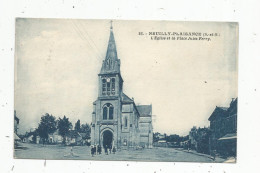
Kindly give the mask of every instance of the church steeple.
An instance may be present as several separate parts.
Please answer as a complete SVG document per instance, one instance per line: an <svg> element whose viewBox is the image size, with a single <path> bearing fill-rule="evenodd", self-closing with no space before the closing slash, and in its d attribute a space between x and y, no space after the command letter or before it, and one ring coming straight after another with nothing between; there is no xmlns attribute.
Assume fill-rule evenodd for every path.
<svg viewBox="0 0 260 173"><path fill-rule="evenodd" d="M113 30L112 22L111 20L110 33L108 44L105 60L103 62L100 74L115 73L120 73L120 61L117 56L117 52L116 45L114 37Z"/></svg>

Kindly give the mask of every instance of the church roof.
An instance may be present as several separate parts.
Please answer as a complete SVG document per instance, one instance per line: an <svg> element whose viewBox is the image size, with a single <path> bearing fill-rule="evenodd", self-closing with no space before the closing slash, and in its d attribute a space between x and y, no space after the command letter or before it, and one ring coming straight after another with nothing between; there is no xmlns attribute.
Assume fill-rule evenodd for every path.
<svg viewBox="0 0 260 173"><path fill-rule="evenodd" d="M134 102L132 98L131 100L126 94L122 93L122 101L125 102Z"/></svg>
<svg viewBox="0 0 260 173"><path fill-rule="evenodd" d="M142 116L151 116L152 114L152 105L140 105L136 106L138 111L141 117Z"/></svg>
<svg viewBox="0 0 260 173"><path fill-rule="evenodd" d="M103 62L100 74L115 73L120 73L120 60L118 59L116 45L114 37L113 28L111 24L110 30L110 34L108 44L105 60Z"/></svg>

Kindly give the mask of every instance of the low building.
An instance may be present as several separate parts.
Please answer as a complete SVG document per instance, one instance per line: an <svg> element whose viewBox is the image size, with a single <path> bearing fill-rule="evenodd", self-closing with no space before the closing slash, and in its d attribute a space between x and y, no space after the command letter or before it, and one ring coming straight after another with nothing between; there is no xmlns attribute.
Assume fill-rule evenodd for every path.
<svg viewBox="0 0 260 173"><path fill-rule="evenodd" d="M184 149L189 149L190 147L189 148L190 142L190 140L188 140L180 142L180 147Z"/></svg>
<svg viewBox="0 0 260 173"><path fill-rule="evenodd" d="M19 119L16 115L16 110L14 110L14 133L17 134L19 122Z"/></svg>
<svg viewBox="0 0 260 173"><path fill-rule="evenodd" d="M38 144L40 143L40 136L37 135L35 138L35 143Z"/></svg>
<svg viewBox="0 0 260 173"><path fill-rule="evenodd" d="M23 142L28 143L33 143L34 142L33 138L33 134L32 134L30 135L29 135L23 138Z"/></svg>
<svg viewBox="0 0 260 173"><path fill-rule="evenodd" d="M88 133L78 133L80 134L82 138L81 145L90 145L90 140L88 135L86 134Z"/></svg>
<svg viewBox="0 0 260 173"><path fill-rule="evenodd" d="M57 129L54 133L50 134L49 135L49 139L48 140L50 144L61 144L63 142L63 138L60 134L59 136L59 133Z"/></svg>
<svg viewBox="0 0 260 173"><path fill-rule="evenodd" d="M156 142L159 140L162 139L166 139L166 134L160 134L159 132L155 132L157 133L154 133L154 137L157 141L153 141Z"/></svg>
<svg viewBox="0 0 260 173"><path fill-rule="evenodd" d="M66 145L81 145L82 139L82 137L79 132L78 132L74 130L70 130L69 133L64 137L66 138L65 141Z"/></svg>
<svg viewBox="0 0 260 173"><path fill-rule="evenodd" d="M18 146L18 141L22 141L20 137L18 135L18 131L19 119L16 115L16 110L14 110L14 148L17 148Z"/></svg>
<svg viewBox="0 0 260 173"><path fill-rule="evenodd" d="M159 134L158 137L160 140L163 139L167 138L166 137L166 134Z"/></svg>
<svg viewBox="0 0 260 173"><path fill-rule="evenodd" d="M139 121L139 125L140 141L140 146L147 148L152 148L153 142L153 135L152 118L152 105L140 105L136 107L140 115Z"/></svg>
<svg viewBox="0 0 260 173"><path fill-rule="evenodd" d="M166 140L159 140L158 142L154 142L154 146L157 147L168 147L168 144Z"/></svg>

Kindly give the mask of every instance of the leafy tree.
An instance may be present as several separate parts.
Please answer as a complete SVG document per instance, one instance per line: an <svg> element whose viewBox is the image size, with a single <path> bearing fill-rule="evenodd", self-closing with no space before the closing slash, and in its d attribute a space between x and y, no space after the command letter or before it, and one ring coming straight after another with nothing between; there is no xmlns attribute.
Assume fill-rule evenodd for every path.
<svg viewBox="0 0 260 173"><path fill-rule="evenodd" d="M183 142L189 140L189 135L185 135L187 136L182 136L181 138L181 142Z"/></svg>
<svg viewBox="0 0 260 173"><path fill-rule="evenodd" d="M167 135L168 134L164 133L164 140L166 140Z"/></svg>
<svg viewBox="0 0 260 173"><path fill-rule="evenodd" d="M159 141L159 137L157 136L161 133L155 132L157 133L153 133L153 142L158 142Z"/></svg>
<svg viewBox="0 0 260 173"><path fill-rule="evenodd" d="M82 131L81 130L80 121L79 119L75 124L75 125L74 129L78 132Z"/></svg>
<svg viewBox="0 0 260 173"><path fill-rule="evenodd" d="M72 124L69 120L69 118L66 118L65 114L64 116L61 120L61 118L58 119L58 127L57 125L59 132L59 133L63 138L63 142L65 145L65 136L70 132L68 131L72 128Z"/></svg>
<svg viewBox="0 0 260 173"><path fill-rule="evenodd" d="M193 147L197 152L202 153L209 154L209 141L210 133L210 129L206 127L202 128L198 127L200 128L193 127L190 132L190 136L195 140L197 145L195 146L197 147L193 146Z"/></svg>
<svg viewBox="0 0 260 173"><path fill-rule="evenodd" d="M203 127L205 128L199 128L197 132L197 139L196 139L198 143L197 150L198 152L202 153L209 154L209 142L210 132L209 128Z"/></svg>
<svg viewBox="0 0 260 173"><path fill-rule="evenodd" d="M86 124L82 124L80 130L81 133L86 133L86 139L90 139L91 132L91 128L89 124L87 122Z"/></svg>
<svg viewBox="0 0 260 173"><path fill-rule="evenodd" d="M52 133L56 131L56 118L54 116L50 115L47 112L46 114L42 116L39 124L37 129L36 130L37 134L43 139L43 143L45 143L48 138L48 136L51 132Z"/></svg>

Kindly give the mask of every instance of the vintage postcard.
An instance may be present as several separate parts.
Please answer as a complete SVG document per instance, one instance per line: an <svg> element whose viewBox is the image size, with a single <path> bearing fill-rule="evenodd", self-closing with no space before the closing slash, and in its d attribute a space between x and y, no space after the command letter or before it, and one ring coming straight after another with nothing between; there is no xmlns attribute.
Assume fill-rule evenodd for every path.
<svg viewBox="0 0 260 173"><path fill-rule="evenodd" d="M163 21L96 20L16 18L15 64L14 133L14 158L20 159L97 160L130 161L199 162L236 163L237 155L237 113L238 91L238 23L226 22L185 22Z"/></svg>

